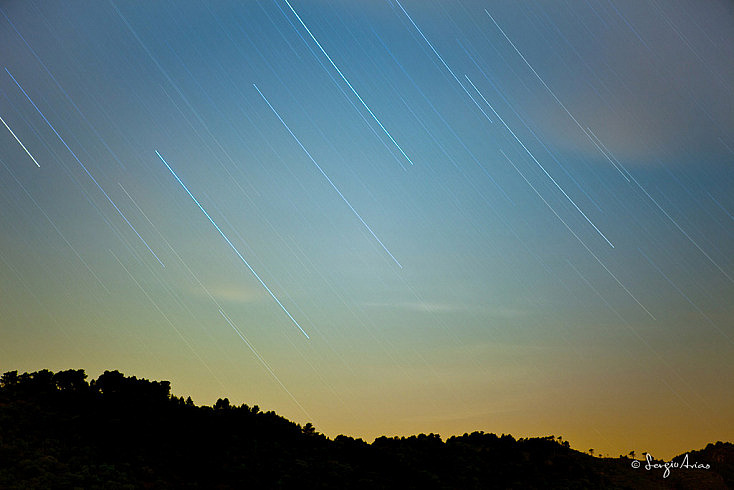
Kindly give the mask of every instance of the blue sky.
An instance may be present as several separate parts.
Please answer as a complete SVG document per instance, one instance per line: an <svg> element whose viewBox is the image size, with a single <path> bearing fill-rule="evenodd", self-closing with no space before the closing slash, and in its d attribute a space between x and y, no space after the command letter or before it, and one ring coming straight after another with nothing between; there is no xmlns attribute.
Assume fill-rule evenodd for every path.
<svg viewBox="0 0 734 490"><path fill-rule="evenodd" d="M731 363L734 346L734 107L734 13L729 3L588 1L580 2L336 2L276 0L272 2L6 2L0 17L0 139L0 369L85 368L93 377L106 368L173 382L174 390L208 404L223 395L238 403L256 403L328 433L361 436L439 432L445 436L472 430L529 435L563 434L574 446L616 455L634 449L671 454L733 437Z"/></svg>

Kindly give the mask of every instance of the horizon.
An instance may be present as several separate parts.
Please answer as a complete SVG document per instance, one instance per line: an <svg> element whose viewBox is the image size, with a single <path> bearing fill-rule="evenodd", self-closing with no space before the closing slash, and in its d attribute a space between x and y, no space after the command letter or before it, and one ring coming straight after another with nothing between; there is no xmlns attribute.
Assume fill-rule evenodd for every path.
<svg viewBox="0 0 734 490"><path fill-rule="evenodd" d="M734 441L734 365L734 28L734 7L726 2L592 0L565 4L462 1L452 4L398 0L337 5L323 1L274 0L269 2L76 3L9 2L0 7L0 321L0 371L83 368L90 375L108 370L169 382L199 404L226 397L234 404L253 403L333 437L343 434L368 440L384 435L492 433L526 437L556 436L607 455L647 452L665 459L719 441Z"/></svg>
<svg viewBox="0 0 734 490"><path fill-rule="evenodd" d="M597 458L652 460L663 461L686 455L690 452L704 450L710 445L725 444L733 444L729 441L710 441L700 448L690 448L682 452L664 457L660 457L645 451L632 450L627 453L621 453L617 455L605 454L593 448L585 449L576 446L560 434L551 434L516 436L515 434L507 433L489 432L481 430L467 431L463 433L447 434L442 434L435 432L427 432L404 434L394 434L378 433L371 437L366 437L356 434L327 434L320 431L310 421L306 421L302 424L285 418L290 422L296 423L300 426L310 424L316 433L333 440L340 436L345 436L371 444L382 438L407 438L421 436L437 436L443 443L453 437L460 437L480 433L499 437L510 436L515 440L530 439L549 439L570 449ZM261 413L272 413L282 418L276 411L260 406L252 401L239 403L234 402L224 395L211 403L198 403L188 395L174 392L173 386L169 384L170 392L167 399L185 400L187 405L190 399L194 407L217 409L220 402L225 402L227 407L235 409L242 408ZM170 380L157 380L138 377L134 374L120 372L119 370L111 369L106 370L96 377L90 377L85 369L79 369L84 372L86 385L91 387L91 382L99 379L103 374L112 373L118 373L128 379L134 378L140 381L155 383L170 383ZM36 373L22 373L15 371L15 375L32 374ZM80 371L72 368L64 371ZM58 391L63 389L57 386ZM631 456L633 451L636 456Z"/></svg>

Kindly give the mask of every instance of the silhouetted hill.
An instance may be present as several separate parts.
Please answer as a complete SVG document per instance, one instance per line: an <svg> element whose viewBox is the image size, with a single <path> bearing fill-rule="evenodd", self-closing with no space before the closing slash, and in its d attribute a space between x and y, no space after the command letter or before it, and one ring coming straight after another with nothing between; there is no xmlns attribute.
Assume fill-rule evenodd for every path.
<svg viewBox="0 0 734 490"><path fill-rule="evenodd" d="M5 373L0 380L0 488L88 489L193 488L416 489L556 488L727 488L734 485L734 445L720 442L689 454L689 461L710 463L711 469L673 469L669 478L662 478L663 469L632 468L628 458L597 458L571 449L568 443L550 437L523 439L476 432L443 440L436 434L376 439L373 443L341 435L332 440L315 431L310 423L302 427L272 412L261 412L257 406L231 406L227 399L219 399L213 407L195 406L190 400L170 395L170 383L127 377L116 371L107 371L89 384L82 369L54 373L44 370L29 374Z"/></svg>

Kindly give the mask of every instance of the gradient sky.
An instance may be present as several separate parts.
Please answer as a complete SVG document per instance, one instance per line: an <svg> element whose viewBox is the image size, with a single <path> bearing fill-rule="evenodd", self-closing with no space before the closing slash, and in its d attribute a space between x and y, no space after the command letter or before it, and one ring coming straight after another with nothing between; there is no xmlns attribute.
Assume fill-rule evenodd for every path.
<svg viewBox="0 0 734 490"><path fill-rule="evenodd" d="M616 455L634 450L664 457L734 437L734 43L734 7L728 1L597 0L558 2L384 0L343 2L278 0L270 1L53 2L3 1L0 14L0 371L83 368L94 378L106 369L172 382L173 391L207 405L226 395L234 403L256 404L333 436L343 433L359 437L436 432L445 437L475 430L524 436L563 435L575 448Z"/></svg>

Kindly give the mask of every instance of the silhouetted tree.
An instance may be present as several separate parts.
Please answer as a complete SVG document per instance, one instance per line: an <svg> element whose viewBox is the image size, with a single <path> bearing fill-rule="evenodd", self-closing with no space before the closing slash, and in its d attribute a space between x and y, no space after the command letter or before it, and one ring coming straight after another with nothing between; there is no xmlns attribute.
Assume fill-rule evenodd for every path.
<svg viewBox="0 0 734 490"><path fill-rule="evenodd" d="M123 389L123 385L125 378L123 374L116 370L114 371L106 371L94 382L93 387L95 388L104 395L111 396L120 393Z"/></svg>
<svg viewBox="0 0 734 490"><path fill-rule="evenodd" d="M38 392L45 392L52 391L55 387L53 381L53 374L50 370L46 369L29 374L24 372L19 378L19 384L24 388Z"/></svg>
<svg viewBox="0 0 734 490"><path fill-rule="evenodd" d="M82 391L90 387L86 381L87 376L84 370L68 370L58 372L53 375L53 380L57 389L64 391Z"/></svg>
<svg viewBox="0 0 734 490"><path fill-rule="evenodd" d="M0 387L7 388L13 387L17 385L19 380L17 371L10 371L3 374L0 378Z"/></svg>
<svg viewBox="0 0 734 490"><path fill-rule="evenodd" d="M221 398L216 401L214 408L216 410L222 410L229 409L230 407L230 403L228 399L228 398L221 399Z"/></svg>

